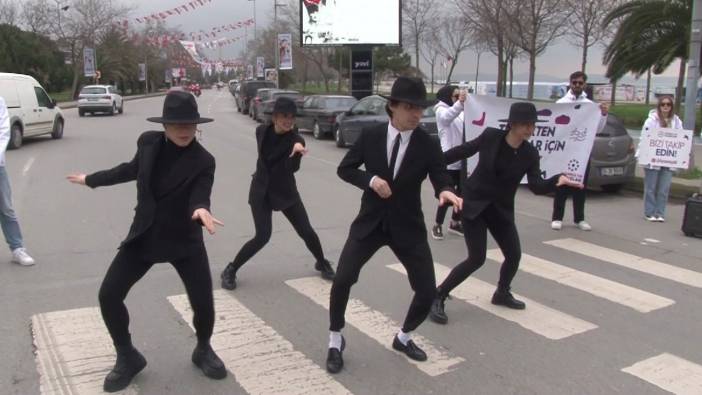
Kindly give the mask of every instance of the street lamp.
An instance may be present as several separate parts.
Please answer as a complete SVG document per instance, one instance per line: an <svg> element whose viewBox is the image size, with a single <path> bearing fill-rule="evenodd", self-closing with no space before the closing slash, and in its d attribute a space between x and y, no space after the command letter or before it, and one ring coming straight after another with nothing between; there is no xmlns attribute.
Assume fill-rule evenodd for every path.
<svg viewBox="0 0 702 395"><path fill-rule="evenodd" d="M278 39L277 34L275 35L274 42L275 65L276 73L276 87L279 88L280 72L280 57L278 45ZM287 5L282 3L278 3L278 0L274 0L274 26L275 32L278 33L277 18L277 12L279 7L284 7Z"/></svg>
<svg viewBox="0 0 702 395"><path fill-rule="evenodd" d="M248 0L249 2L253 2L253 7L254 25L254 37L256 41L257 39L257 32L256 13L256 0Z"/></svg>
<svg viewBox="0 0 702 395"><path fill-rule="evenodd" d="M70 7L70 5L67 5L61 6L61 0L55 0L57 6L57 10L58 24L59 32L61 35L63 34L61 24L61 12L63 11L67 11Z"/></svg>

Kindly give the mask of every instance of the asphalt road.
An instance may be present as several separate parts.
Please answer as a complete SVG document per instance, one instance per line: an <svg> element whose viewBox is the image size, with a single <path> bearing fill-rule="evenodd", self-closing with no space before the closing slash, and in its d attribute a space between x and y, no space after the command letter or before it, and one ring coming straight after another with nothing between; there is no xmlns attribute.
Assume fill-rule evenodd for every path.
<svg viewBox="0 0 702 395"><path fill-rule="evenodd" d="M239 288L233 292L216 291L217 324L213 343L231 371L226 381L207 380L188 360L195 342L182 284L170 264L156 265L127 297L134 342L150 363L125 394L295 394L299 393L412 394L629 394L702 393L702 310L702 240L684 237L680 231L683 206L670 204L667 223L645 223L639 196L591 193L585 213L595 230L583 233L569 224L560 233L550 230L551 199L520 190L517 197L517 218L523 249L522 269L514 281L514 291L527 299L527 309L519 313L490 306L489 301L500 266L491 260L447 302L448 327L427 322L419 328L417 342L432 352L429 361L419 365L388 349L398 322L402 322L412 294L405 275L393 269L398 260L385 248L368 263L352 293L353 305L348 316L346 370L332 377L325 373L328 315L325 297L329 284L317 278L312 257L281 214L274 215L274 233L269 245L239 272ZM124 115L79 118L75 109L67 110L64 139L39 138L8 154L8 168L26 245L39 263L27 269L10 263L9 250L0 254L0 394L98 394L103 376L113 363L111 345L96 308L99 284L130 224L136 197L134 183L94 190L69 184L64 178L69 172L101 170L132 158L140 132L161 127L144 120L161 113L162 97L126 102ZM201 113L217 121L203 126L203 145L218 159L212 210L226 225L206 240L216 290L220 272L254 231L246 196L256 157L253 121L238 113L229 92L205 91L199 101ZM302 197L328 257L335 263L360 203L361 191L339 180L334 169L346 151L335 147L331 140L319 141L305 135L310 151L296 177ZM444 241L430 241L439 276L467 256L464 240L449 234ZM427 182L423 196L427 226L433 221L436 203ZM569 202L566 222L572 217Z"/></svg>

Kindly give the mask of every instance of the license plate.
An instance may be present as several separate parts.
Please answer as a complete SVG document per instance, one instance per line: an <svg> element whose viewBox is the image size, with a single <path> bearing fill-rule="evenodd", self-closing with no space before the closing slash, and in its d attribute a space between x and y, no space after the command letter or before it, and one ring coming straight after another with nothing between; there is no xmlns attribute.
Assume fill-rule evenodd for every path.
<svg viewBox="0 0 702 395"><path fill-rule="evenodd" d="M602 168L600 173L604 176L620 176L624 174L624 168L622 167L611 167L607 168Z"/></svg>
<svg viewBox="0 0 702 395"><path fill-rule="evenodd" d="M96 98L88 98L88 101L97 101L100 99Z"/></svg>

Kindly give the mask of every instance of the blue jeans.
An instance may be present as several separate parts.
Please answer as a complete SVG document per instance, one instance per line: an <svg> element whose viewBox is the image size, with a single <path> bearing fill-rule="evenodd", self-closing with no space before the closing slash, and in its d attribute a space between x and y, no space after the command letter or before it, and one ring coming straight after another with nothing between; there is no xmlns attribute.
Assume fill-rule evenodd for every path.
<svg viewBox="0 0 702 395"><path fill-rule="evenodd" d="M673 174L669 168L664 167L659 170L644 168L645 175L644 182L644 212L645 216L660 216L664 218L668 196Z"/></svg>
<svg viewBox="0 0 702 395"><path fill-rule="evenodd" d="M5 238L11 250L23 247L23 242L19 224L12 205L10 182L5 166L0 166L0 224Z"/></svg>

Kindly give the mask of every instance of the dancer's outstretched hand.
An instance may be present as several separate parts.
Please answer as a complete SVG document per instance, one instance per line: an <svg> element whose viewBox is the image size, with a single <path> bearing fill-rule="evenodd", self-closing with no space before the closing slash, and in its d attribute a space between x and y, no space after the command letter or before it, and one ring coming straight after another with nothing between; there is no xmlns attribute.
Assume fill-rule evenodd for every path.
<svg viewBox="0 0 702 395"><path fill-rule="evenodd" d="M224 223L212 216L208 210L203 208L198 208L200 209L195 210L192 216L192 220L200 220L203 225L210 234L215 234L216 232L215 225L224 226Z"/></svg>
<svg viewBox="0 0 702 395"><path fill-rule="evenodd" d="M297 154L301 154L302 156L306 155L308 151L306 147L303 144L299 143L295 143L295 144L292 151L290 155L291 158Z"/></svg>
<svg viewBox="0 0 702 395"><path fill-rule="evenodd" d="M452 192L448 191L442 191L439 196L439 205L442 206L446 204L450 204L454 207L454 211L462 211L463 199L459 197Z"/></svg>
<svg viewBox="0 0 702 395"><path fill-rule="evenodd" d="M67 176L66 177L67 180L72 183L82 185L86 185L85 178L86 180L86 175L81 173L76 173L78 174L71 174Z"/></svg>
<svg viewBox="0 0 702 395"><path fill-rule="evenodd" d="M569 178L567 176L561 175L558 180L557 185L558 187L563 186L567 186L575 188L582 189L584 188L584 184L575 182L573 181Z"/></svg>

